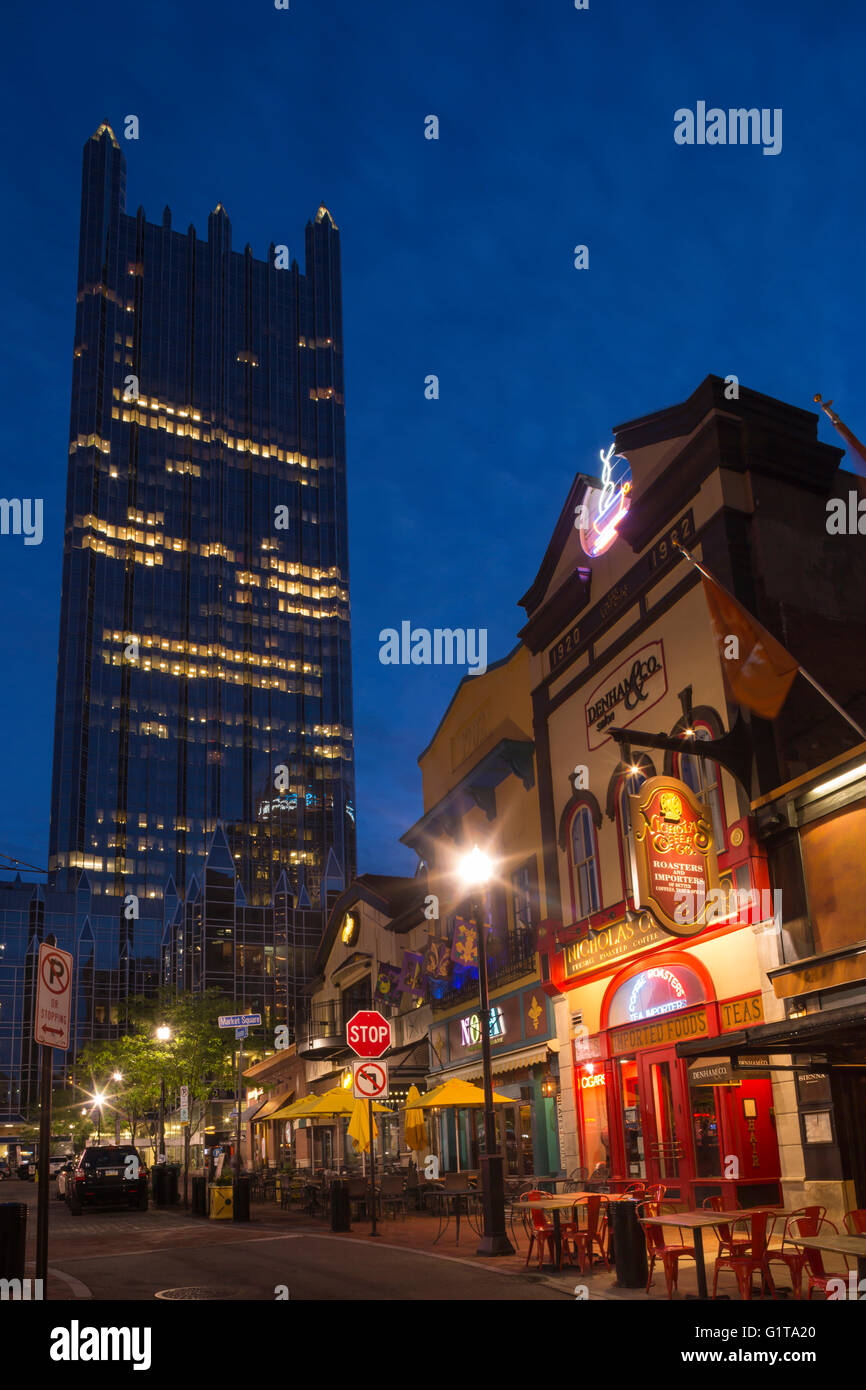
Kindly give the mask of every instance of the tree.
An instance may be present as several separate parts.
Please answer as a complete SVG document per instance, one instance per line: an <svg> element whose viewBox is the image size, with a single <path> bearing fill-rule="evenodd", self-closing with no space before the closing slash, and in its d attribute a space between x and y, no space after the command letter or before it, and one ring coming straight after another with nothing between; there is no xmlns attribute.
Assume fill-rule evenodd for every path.
<svg viewBox="0 0 866 1390"><path fill-rule="evenodd" d="M82 1083L87 1076L92 1083L88 1095L103 1093L107 1097L104 1113L109 1116L119 1113L130 1133L130 1141L134 1145L147 1113L159 1104L162 1059L154 1040L146 1031L128 1034L113 1040L101 1040L87 1043L79 1055L75 1070L82 1090L87 1089ZM120 1081L113 1080L114 1073L120 1073Z"/></svg>

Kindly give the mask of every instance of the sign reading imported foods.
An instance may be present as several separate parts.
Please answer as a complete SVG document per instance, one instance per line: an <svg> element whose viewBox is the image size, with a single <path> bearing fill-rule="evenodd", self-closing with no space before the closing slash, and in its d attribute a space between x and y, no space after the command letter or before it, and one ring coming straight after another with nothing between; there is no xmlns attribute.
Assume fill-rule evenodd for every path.
<svg viewBox="0 0 866 1390"><path fill-rule="evenodd" d="M619 921L593 935L571 943L563 950L563 970L566 978L597 969L609 963L623 959L665 939L667 935L653 920L648 913L642 913L639 919Z"/></svg>
<svg viewBox="0 0 866 1390"><path fill-rule="evenodd" d="M702 804L684 782L663 776L649 779L641 785L637 794L629 796L632 831L631 848L635 906L647 909L667 932L682 937L694 936L707 925L709 909L708 895L719 887L718 867L710 821ZM683 902L693 905L683 912Z"/></svg>
<svg viewBox="0 0 866 1390"><path fill-rule="evenodd" d="M604 731L612 724L622 727L628 727L659 701L667 691L667 684L662 640L658 639L633 652L589 693L585 705L585 714L588 749L595 750L610 740L610 735Z"/></svg>
<svg viewBox="0 0 866 1390"><path fill-rule="evenodd" d="M613 1031L610 1036L612 1055L619 1056L644 1047L672 1045L678 1042L708 1036L707 1009L702 1008L689 1013L668 1015L656 1020Z"/></svg>

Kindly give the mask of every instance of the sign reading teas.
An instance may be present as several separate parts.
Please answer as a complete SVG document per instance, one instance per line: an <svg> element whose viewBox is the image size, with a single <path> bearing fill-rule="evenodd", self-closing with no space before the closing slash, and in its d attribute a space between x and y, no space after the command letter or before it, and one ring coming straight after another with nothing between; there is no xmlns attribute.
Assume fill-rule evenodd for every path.
<svg viewBox="0 0 866 1390"><path fill-rule="evenodd" d="M628 727L663 697L667 689L662 640L658 639L648 644L632 654L600 682L588 696L585 706L588 749L595 750L610 740L610 735L605 732L609 725Z"/></svg>

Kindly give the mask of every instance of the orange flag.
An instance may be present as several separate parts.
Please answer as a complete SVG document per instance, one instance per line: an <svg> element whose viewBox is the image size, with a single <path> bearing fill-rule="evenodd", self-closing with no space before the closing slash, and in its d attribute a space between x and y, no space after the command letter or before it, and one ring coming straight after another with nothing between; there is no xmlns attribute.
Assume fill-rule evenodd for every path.
<svg viewBox="0 0 866 1390"><path fill-rule="evenodd" d="M736 599L702 570L702 582L719 651L722 669L731 698L766 719L774 719L778 714L800 667L794 657L772 637Z"/></svg>

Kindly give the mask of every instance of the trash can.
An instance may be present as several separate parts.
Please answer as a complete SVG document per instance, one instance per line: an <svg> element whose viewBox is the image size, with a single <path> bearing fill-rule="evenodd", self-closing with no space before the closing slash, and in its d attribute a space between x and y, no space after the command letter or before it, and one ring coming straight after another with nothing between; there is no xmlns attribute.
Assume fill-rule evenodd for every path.
<svg viewBox="0 0 866 1390"><path fill-rule="evenodd" d="M191 1178L191 1215L207 1218L208 1213L207 1194L207 1180L205 1175L197 1175L193 1174Z"/></svg>
<svg viewBox="0 0 866 1390"><path fill-rule="evenodd" d="M637 1203L628 1199L609 1204L614 1263L618 1287L637 1288L646 1286L648 1270L645 1232L637 1217Z"/></svg>
<svg viewBox="0 0 866 1390"><path fill-rule="evenodd" d="M237 1222L250 1222L250 1200L251 1186L250 1177L240 1174L233 1182L233 1219Z"/></svg>
<svg viewBox="0 0 866 1390"><path fill-rule="evenodd" d="M22 1203L9 1202L0 1204L0 1279L23 1279L25 1275L25 1257L27 1206Z"/></svg>
<svg viewBox="0 0 866 1390"><path fill-rule="evenodd" d="M176 1165L159 1164L152 1167L152 1179L154 1203L158 1206L166 1206L175 1204L178 1200L178 1169Z"/></svg>
<svg viewBox="0 0 866 1390"><path fill-rule="evenodd" d="M233 1219L233 1184L229 1182L212 1184L209 1190L209 1197L210 1201L209 1212L210 1219Z"/></svg>
<svg viewBox="0 0 866 1390"><path fill-rule="evenodd" d="M347 1232L351 1230L349 1191L347 1182L342 1180L334 1180L331 1185L330 1193L331 1213L331 1229L335 1232Z"/></svg>

